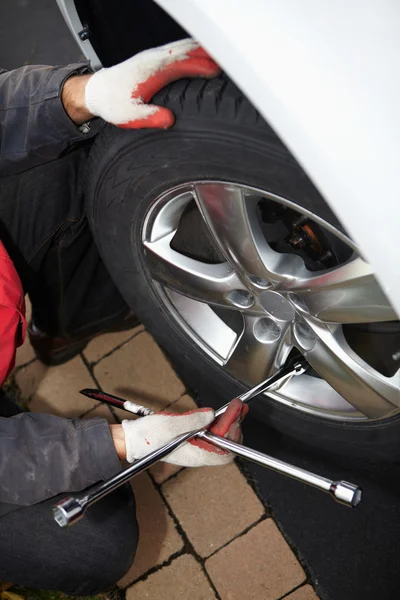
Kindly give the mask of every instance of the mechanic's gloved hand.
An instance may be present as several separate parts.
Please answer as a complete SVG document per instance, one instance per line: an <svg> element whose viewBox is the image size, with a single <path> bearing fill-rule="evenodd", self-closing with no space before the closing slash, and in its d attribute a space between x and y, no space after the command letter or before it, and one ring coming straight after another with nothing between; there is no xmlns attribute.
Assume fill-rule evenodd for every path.
<svg viewBox="0 0 400 600"><path fill-rule="evenodd" d="M169 109L155 105L147 104L155 94L169 83L184 77L204 77L211 78L219 74L220 69L204 49L200 47L198 43L191 39L186 39L160 47L144 51L122 63L109 68L102 69L90 77L86 86L85 97L86 107L93 115L101 117L108 122L126 128L169 128L174 122L174 115Z"/></svg>
<svg viewBox="0 0 400 600"><path fill-rule="evenodd" d="M200 408L181 414L162 412L135 420L123 420L122 425L125 434L126 456L129 462L139 459L154 450L164 445L179 435L194 430L205 428L214 421L214 411L210 408ZM231 462L234 458L231 453L216 447L201 439L193 439L176 450L163 460L173 464L192 467L199 466L222 465ZM248 406L244 404L238 399L234 399L226 410L209 429L213 433L239 442L242 438L240 424L248 410Z"/></svg>

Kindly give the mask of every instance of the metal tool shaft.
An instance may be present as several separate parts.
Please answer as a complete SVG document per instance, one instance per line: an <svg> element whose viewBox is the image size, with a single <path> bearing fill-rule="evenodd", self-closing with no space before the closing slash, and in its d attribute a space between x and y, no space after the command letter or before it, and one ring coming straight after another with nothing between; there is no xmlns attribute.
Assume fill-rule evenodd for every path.
<svg viewBox="0 0 400 600"><path fill-rule="evenodd" d="M73 524L81 518L87 508L134 477L144 471L201 432L202 430L182 434L161 448L152 452L135 462L129 467L108 480L95 486L88 494L77 498L69 497L56 504L53 508L53 515L56 522L62 527ZM291 361L271 377L238 397L245 403L254 397L292 374L298 374L305 371L307 364L305 360ZM123 400L115 396L105 394L97 390L82 390L83 394L127 409ZM228 403L216 411L215 416L221 415L228 408ZM132 408L131 412L138 414L144 414L137 411ZM138 409L144 408L137 405Z"/></svg>
<svg viewBox="0 0 400 600"><path fill-rule="evenodd" d="M65 527L78 521L83 515L86 509L109 493L139 474L196 436L200 437L217 446L256 463L269 468L315 487L332 495L334 499L348 506L357 506L361 499L361 491L359 487L353 484L343 481L336 482L257 451L204 430L185 433L179 436L167 444L136 461L129 467L108 480L92 488L90 492L80 497L70 497L58 503L53 509L54 518L61 527ZM242 401L246 402L292 375L302 374L307 368L306 360L292 362L279 370L275 375L238 397ZM103 397L98 396L96 390L84 390L83 393L104 401L121 406L126 410L141 415L151 414L151 410L110 395L101 393ZM216 411L215 416L221 415L228 407L228 403Z"/></svg>
<svg viewBox="0 0 400 600"><path fill-rule="evenodd" d="M152 414L156 411L150 408L142 406L134 402L127 400L125 400L119 397L102 391L98 389L84 388L86 389L79 390L81 394L93 399L121 409L130 412L139 416L147 416Z"/></svg>
<svg viewBox="0 0 400 600"><path fill-rule="evenodd" d="M207 431L203 431L197 436L221 448L234 453L238 456L246 459L271 469L326 492L332 495L335 500L348 506L356 507L361 500L361 489L357 486L351 483L343 481L334 481L273 457L227 439L216 435Z"/></svg>
<svg viewBox="0 0 400 600"><path fill-rule="evenodd" d="M266 391L277 384L282 384L285 380L294 375L302 374L308 367L308 363L302 358L297 358L290 361L269 378L242 394L236 397L244 403L246 403L253 399L258 395ZM140 416L146 416L157 412L149 408L142 406L136 403L102 391L97 389L85 388L80 391L81 394L93 399L127 411ZM230 402L221 407L215 411L215 417L219 416L225 412L230 403Z"/></svg>
<svg viewBox="0 0 400 600"><path fill-rule="evenodd" d="M278 383L282 383L286 379L293 375L298 375L304 372L308 368L308 364L305 359L299 358L301 359L296 359L289 362L281 368L272 376L263 382L240 395L236 397L243 402L246 403L273 386ZM224 413L229 406L230 401L223 406L215 411L215 417L217 417Z"/></svg>
<svg viewBox="0 0 400 600"><path fill-rule="evenodd" d="M198 434L198 431L193 431L181 435L172 440L167 444L160 448L155 450L144 457L134 462L130 467L119 472L115 476L91 489L86 495L79 497L69 497L56 504L53 508L53 515L55 520L62 528L71 525L80 520L87 508L131 479L144 471Z"/></svg>

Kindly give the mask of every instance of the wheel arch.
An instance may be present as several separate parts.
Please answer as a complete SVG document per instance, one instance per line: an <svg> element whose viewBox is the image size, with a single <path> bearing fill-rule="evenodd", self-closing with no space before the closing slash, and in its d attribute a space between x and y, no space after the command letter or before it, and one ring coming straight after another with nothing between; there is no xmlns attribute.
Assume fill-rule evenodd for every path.
<svg viewBox="0 0 400 600"><path fill-rule="evenodd" d="M370 2L367 7L361 0L349 4L343 0L331 4L327 15L326 5L315 0L280 2L273 0L248 0L245 11L241 0L156 0L159 4L210 51L240 88L245 92L294 155L375 268L380 283L400 315L400 278L394 278L387 256L400 263L400 248L397 242L397 225L400 221L400 204L393 191L400 188L400 170L398 164L400 153L400 114L398 110L400 79L392 77L399 70L400 42L400 6L388 0ZM378 215L373 209L378 197L381 209Z"/></svg>

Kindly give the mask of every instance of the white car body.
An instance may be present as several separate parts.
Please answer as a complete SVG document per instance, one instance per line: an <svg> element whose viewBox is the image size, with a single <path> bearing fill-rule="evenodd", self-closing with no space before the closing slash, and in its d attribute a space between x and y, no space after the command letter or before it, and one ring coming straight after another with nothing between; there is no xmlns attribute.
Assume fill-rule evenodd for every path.
<svg viewBox="0 0 400 600"><path fill-rule="evenodd" d="M383 289L400 315L400 280L393 265L400 265L400 246L398 242L400 217L400 35L400 4L394 0L360 0L328 2L319 0L197 0L157 0L158 4L205 46L260 111L292 152L361 249L366 259L373 265ZM72 0L57 0L77 39L77 17ZM96 68L96 57L89 42L79 43Z"/></svg>
<svg viewBox="0 0 400 600"><path fill-rule="evenodd" d="M383 289L400 315L400 278L394 265L400 265L399 223L400 215L400 4L394 0L338 0L331 2L315 0L193 0L156 0L166 10L206 47L257 107L292 152L375 269Z"/></svg>

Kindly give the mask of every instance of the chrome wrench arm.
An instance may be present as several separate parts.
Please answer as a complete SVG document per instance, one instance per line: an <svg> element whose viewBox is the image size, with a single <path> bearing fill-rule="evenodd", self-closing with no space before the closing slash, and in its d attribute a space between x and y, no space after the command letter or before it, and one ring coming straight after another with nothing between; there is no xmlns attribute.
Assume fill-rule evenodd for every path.
<svg viewBox="0 0 400 600"><path fill-rule="evenodd" d="M53 517L59 526L66 527L75 523L83 516L87 508L98 501L102 498L144 471L163 458L181 446L199 433L199 431L191 431L175 438L163 446L153 451L140 459L136 460L131 466L121 471L111 478L106 481L95 486L89 492L83 496L77 497L68 497L57 503L53 508Z"/></svg>
<svg viewBox="0 0 400 600"><path fill-rule="evenodd" d="M65 527L73 524L81 518L88 507L96 502L148 468L203 431L203 430L183 434L157 450L136 461L129 467L121 471L108 480L95 486L85 496L75 497L68 497L56 504L53 508L53 517L60 527ZM303 373L309 364L303 359L291 361L271 377L238 397L242 402L247 402L257 395L292 375L297 375ZM124 408L124 402L120 398L94 390L83 390L84 395ZM130 403L131 407L130 411L139 414L143 414L144 407ZM228 403L216 411L215 416L221 415L228 408Z"/></svg>
<svg viewBox="0 0 400 600"><path fill-rule="evenodd" d="M247 391L236 397L245 404L260 394L279 384L280 385L293 376L300 375L306 371L309 365L305 359L300 358L294 358L277 371L274 375ZM156 412L152 409L143 406L136 403L102 391L97 389L86 388L81 390L80 393L94 400L99 401L134 414L141 416L147 416ZM230 401L215 411L215 417L219 416L225 412L230 403Z"/></svg>
<svg viewBox="0 0 400 600"><path fill-rule="evenodd" d="M354 484L344 481L334 481L318 475L237 443L204 430L200 431L193 431L179 436L167 444L138 460L130 467L120 472L114 477L92 489L88 494L77 498L71 497L64 499L53 508L53 515L56 522L62 527L71 525L78 521L84 514L87 508L134 477L138 475L194 437L198 436L217 446L233 453L240 457L244 458L288 476L328 493L337 501L351 507L357 506L361 500L361 489Z"/></svg>
<svg viewBox="0 0 400 600"><path fill-rule="evenodd" d="M203 431L197 436L215 445L233 453L240 457L251 461L314 487L320 490L331 494L336 501L351 507L357 506L361 500L362 491L357 485L344 481L334 481L311 472L263 453L214 434L208 431Z"/></svg>
<svg viewBox="0 0 400 600"><path fill-rule="evenodd" d="M201 437L219 447L234 453L239 456L313 486L323 491L330 493L335 500L351 507L357 506L361 499L361 489L356 485L343 481L336 482L257 451L204 430L189 432L180 436L135 462L129 467L107 481L97 485L85 495L77 498L70 497L58 503L53 509L53 517L62 528L77 522L81 518L88 507L151 466L175 450L195 436ZM305 361L296 361L284 367L272 377L238 397L243 401L247 401L285 379L291 376L303 373L307 369ZM229 404L229 402L215 413L217 417L224 412ZM139 414L144 414L142 410L150 410L136 405ZM104 393L103 401L108 401ZM122 401L115 397L109 397L115 400Z"/></svg>
<svg viewBox="0 0 400 600"><path fill-rule="evenodd" d="M253 399L261 393L266 391L279 383L280 384L290 377L300 375L304 373L308 369L309 365L305 359L301 358L291 360L268 379L238 396L236 397L243 402L246 403ZM230 401L223 406L215 411L215 417L217 417L224 413L229 406Z"/></svg>

